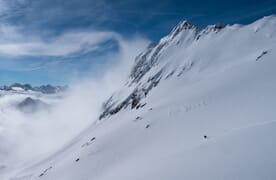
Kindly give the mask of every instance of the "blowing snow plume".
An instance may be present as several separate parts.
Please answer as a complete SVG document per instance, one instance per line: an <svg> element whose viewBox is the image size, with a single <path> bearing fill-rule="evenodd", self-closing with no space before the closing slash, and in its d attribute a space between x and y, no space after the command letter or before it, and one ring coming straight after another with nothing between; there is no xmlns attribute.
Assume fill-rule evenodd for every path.
<svg viewBox="0 0 276 180"><path fill-rule="evenodd" d="M0 136L1 142L0 149L1 167L0 172L10 172L9 170L17 168L28 162L32 164L42 159L63 146L70 140L98 119L103 102L110 96L112 92L123 84L129 72L132 61L138 53L144 48L148 41L142 38L135 38L128 40L118 37L119 46L119 50L116 54L112 54L112 61L117 62L112 67L110 66L106 72L102 74L100 78L87 77L80 79L74 78L67 91L52 95L47 95L35 93L7 93L1 90L0 105L1 110L0 114L1 118L0 125ZM30 113L19 111L16 105L23 106L27 101L34 103L36 99L50 106L50 108L39 108L36 112ZM5 177L5 173L0 173L1 176Z"/></svg>

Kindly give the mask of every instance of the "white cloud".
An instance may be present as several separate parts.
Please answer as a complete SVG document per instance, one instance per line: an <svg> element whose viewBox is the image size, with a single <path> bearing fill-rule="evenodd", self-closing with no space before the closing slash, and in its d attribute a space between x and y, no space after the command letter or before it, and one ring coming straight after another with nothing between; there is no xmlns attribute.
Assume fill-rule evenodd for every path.
<svg viewBox="0 0 276 180"><path fill-rule="evenodd" d="M118 39L119 37L118 33L110 32L86 31L67 32L56 37L51 37L46 40L40 37L36 36L31 37L31 36L20 32L20 28L4 25L3 24L0 28L1 37L0 35L0 54L10 56L20 56L24 55L37 56L66 56L80 51L84 49L87 51L93 51L99 49L98 44L107 40L112 39Z"/></svg>

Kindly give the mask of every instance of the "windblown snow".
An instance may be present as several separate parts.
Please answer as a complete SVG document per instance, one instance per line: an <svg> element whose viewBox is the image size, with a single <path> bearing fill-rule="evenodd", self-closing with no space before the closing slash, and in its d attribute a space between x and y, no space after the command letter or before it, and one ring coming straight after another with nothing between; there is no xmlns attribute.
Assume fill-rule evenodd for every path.
<svg viewBox="0 0 276 180"><path fill-rule="evenodd" d="M185 179L200 180L208 180L221 179L227 180L240 179L245 180L276 179L276 158L275 154L276 146L276 94L276 16L269 16L261 19L249 25L214 25L201 29L185 21L178 24L169 35L161 39L159 43L148 47L136 59L126 84L115 92L104 104L102 112L96 122L58 151L45 159L36 159L34 164L30 163L8 172L5 164L0 164L0 177L4 180L106 180L114 179L127 180L181 180Z"/></svg>

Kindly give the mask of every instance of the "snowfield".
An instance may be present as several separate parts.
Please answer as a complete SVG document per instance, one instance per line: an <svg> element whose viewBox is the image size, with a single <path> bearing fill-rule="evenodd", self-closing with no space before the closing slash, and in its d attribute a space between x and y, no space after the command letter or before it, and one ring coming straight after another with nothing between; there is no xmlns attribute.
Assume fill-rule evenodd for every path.
<svg viewBox="0 0 276 180"><path fill-rule="evenodd" d="M181 23L167 36L160 40L159 44L148 48L138 56L126 85L114 93L104 106L103 112L98 120L61 149L48 157L42 156L29 163L11 170L0 165L0 178L4 180L107 180L115 179L126 180L181 180L185 179L196 180L231 180L235 179L248 180L276 180L276 158L275 154L276 146L276 83L276 16L268 16L248 25L209 26L204 29L199 29L185 21Z"/></svg>

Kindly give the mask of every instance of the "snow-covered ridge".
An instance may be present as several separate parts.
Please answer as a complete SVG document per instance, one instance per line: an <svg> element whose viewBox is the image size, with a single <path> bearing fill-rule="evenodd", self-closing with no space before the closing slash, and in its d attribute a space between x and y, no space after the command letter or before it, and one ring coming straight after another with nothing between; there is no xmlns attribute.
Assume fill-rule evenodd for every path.
<svg viewBox="0 0 276 180"><path fill-rule="evenodd" d="M147 96L151 89L164 80L173 77L181 77L190 79L197 78L203 78L208 75L217 73L238 64L248 61L256 61L271 51L275 48L276 34L276 16L267 16L249 25L211 25L201 29L193 25L186 21L181 22L172 30L170 34L161 39L157 45L150 45L140 54L136 58L127 85L113 95L104 105L104 109L100 119L118 112L123 108L129 107L133 108L139 107L140 100Z"/></svg>

